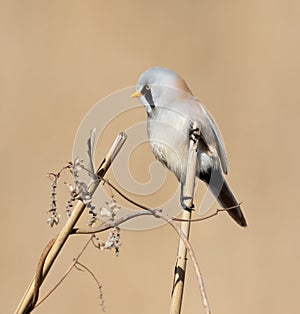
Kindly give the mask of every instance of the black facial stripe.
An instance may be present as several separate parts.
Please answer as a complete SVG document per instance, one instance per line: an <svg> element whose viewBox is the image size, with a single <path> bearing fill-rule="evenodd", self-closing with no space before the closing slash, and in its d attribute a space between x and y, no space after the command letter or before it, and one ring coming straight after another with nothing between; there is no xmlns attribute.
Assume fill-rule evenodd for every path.
<svg viewBox="0 0 300 314"><path fill-rule="evenodd" d="M144 85L141 91L141 94L144 95L146 100L149 104L152 110L153 109L155 108L155 106L152 95L150 87L148 85Z"/></svg>

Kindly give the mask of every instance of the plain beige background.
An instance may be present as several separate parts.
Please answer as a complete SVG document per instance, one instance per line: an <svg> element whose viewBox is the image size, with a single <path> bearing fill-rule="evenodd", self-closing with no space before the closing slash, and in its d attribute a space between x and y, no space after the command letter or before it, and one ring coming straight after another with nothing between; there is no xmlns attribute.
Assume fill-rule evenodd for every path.
<svg viewBox="0 0 300 314"><path fill-rule="evenodd" d="M33 274L40 252L49 239L58 232L61 226L51 230L45 223L50 202L50 182L44 175L50 171L57 171L71 156L74 137L79 124L86 113L99 99L122 88L135 84L141 72L153 65L168 67L178 72L187 80L192 91L210 110L222 130L229 158L229 182L241 201L250 226L244 230L236 225L225 215L193 226L191 241L199 259L213 313L296 313L299 309L300 218L298 170L299 140L300 1L267 0L239 1L105 1L0 1L0 26L1 194L1 313L11 313L15 309ZM103 286L106 313L168 313L177 242L176 234L167 226L147 232L122 232L122 245L119 258L109 251L99 252L91 246L81 260L94 271ZM52 296L35 313L100 313L96 285L87 274L74 271ZM59 279L87 238L72 238L42 289L42 295ZM184 300L183 313L203 313L201 300L192 267L189 266Z"/></svg>

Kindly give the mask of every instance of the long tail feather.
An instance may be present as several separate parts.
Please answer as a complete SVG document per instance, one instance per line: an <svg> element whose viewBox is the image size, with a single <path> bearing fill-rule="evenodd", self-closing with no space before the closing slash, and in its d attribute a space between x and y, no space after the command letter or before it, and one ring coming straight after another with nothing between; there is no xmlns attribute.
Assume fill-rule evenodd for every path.
<svg viewBox="0 0 300 314"><path fill-rule="evenodd" d="M221 170L217 170L209 173L200 173L200 179L204 181L208 186L210 190L216 198L221 206L226 209L226 208L235 207L228 210L228 214L241 226L244 227L248 226L245 218L238 203L225 179L220 171Z"/></svg>

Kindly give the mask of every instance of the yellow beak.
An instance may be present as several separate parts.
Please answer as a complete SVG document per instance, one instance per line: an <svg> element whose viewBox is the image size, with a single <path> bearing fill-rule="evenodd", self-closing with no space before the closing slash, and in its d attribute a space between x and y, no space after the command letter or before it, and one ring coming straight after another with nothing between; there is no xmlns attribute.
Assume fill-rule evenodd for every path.
<svg viewBox="0 0 300 314"><path fill-rule="evenodd" d="M129 97L134 98L138 98L142 96L141 92L135 91L137 92L135 92Z"/></svg>

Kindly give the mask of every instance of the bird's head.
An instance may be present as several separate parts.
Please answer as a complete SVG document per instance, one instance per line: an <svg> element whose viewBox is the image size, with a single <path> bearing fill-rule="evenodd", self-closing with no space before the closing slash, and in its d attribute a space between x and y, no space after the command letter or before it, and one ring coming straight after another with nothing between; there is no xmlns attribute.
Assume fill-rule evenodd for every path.
<svg viewBox="0 0 300 314"><path fill-rule="evenodd" d="M178 92L181 94L192 94L186 83L178 74L171 70L165 68L157 67L152 67L141 74L141 75L137 83L136 92L131 95L131 98L139 98L142 103L145 107L148 113L154 110L156 106L166 105L171 102L172 98L178 97Z"/></svg>

